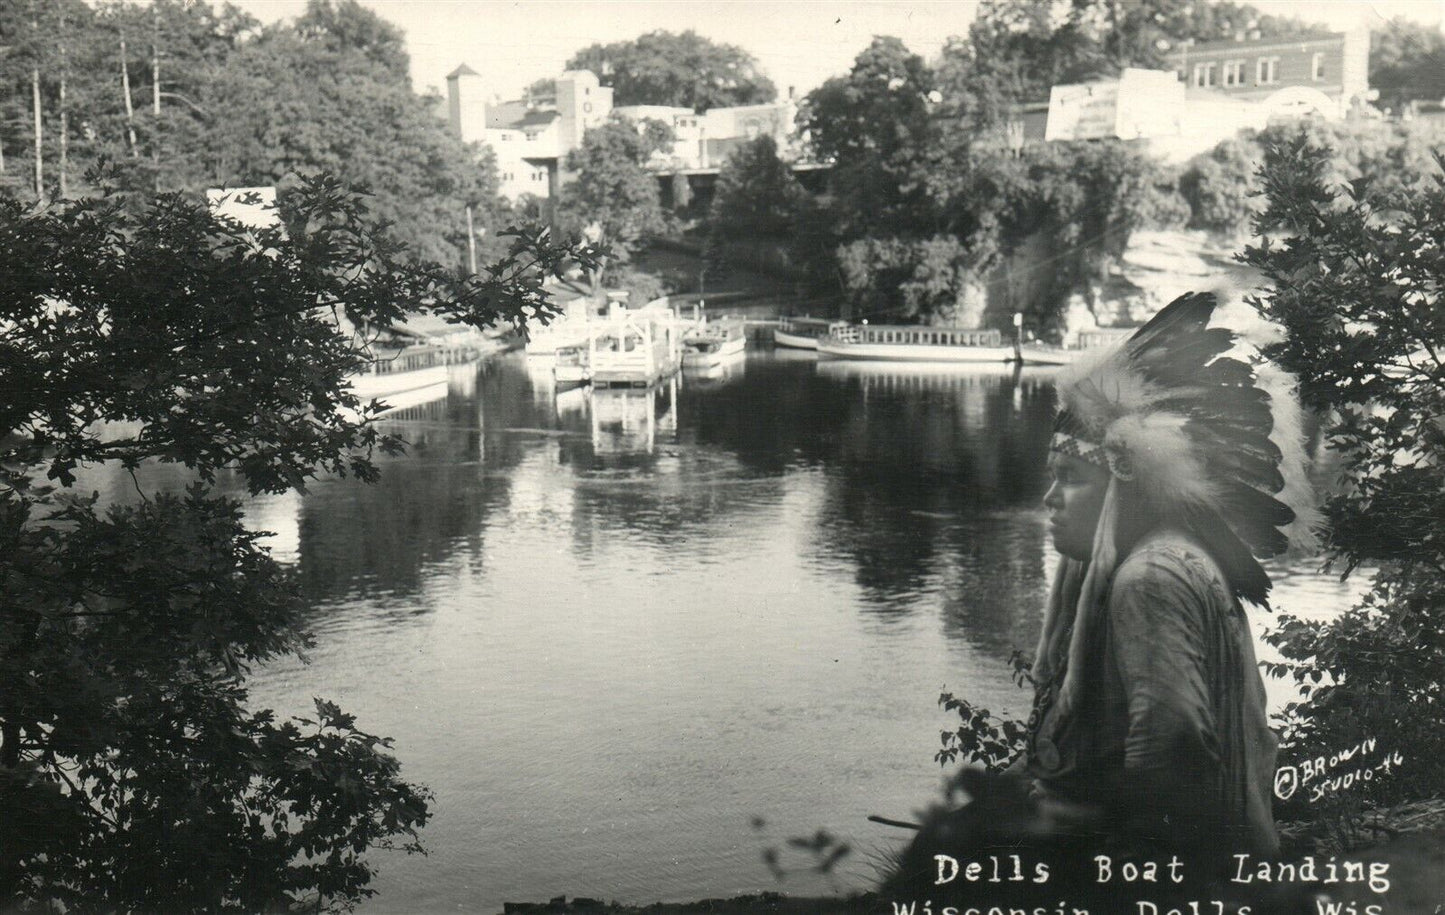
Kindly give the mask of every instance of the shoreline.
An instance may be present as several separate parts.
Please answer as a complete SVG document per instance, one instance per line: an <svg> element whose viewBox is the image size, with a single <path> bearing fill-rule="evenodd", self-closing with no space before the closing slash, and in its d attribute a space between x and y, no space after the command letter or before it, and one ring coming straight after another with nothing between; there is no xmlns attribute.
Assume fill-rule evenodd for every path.
<svg viewBox="0 0 1445 915"><path fill-rule="evenodd" d="M569 898L560 895L546 902L507 902L499 915L741 915L758 912L780 915L828 915L832 913L858 914L882 911L883 901L873 893L839 897L792 897L781 893L765 891L760 893L679 903L654 903L642 905L624 905L585 897Z"/></svg>

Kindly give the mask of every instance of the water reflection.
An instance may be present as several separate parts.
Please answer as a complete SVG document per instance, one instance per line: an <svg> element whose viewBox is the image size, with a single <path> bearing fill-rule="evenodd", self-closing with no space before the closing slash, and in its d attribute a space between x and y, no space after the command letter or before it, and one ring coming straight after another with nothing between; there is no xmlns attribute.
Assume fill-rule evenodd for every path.
<svg viewBox="0 0 1445 915"><path fill-rule="evenodd" d="M943 632L946 637L968 642L1005 661L1017 648L1031 655L1042 621L1052 566L1049 561L1051 549L1042 513L1020 518L998 514L978 518L971 536L938 554L943 604Z"/></svg>
<svg viewBox="0 0 1445 915"><path fill-rule="evenodd" d="M669 379L645 388L602 388L591 391L591 420L593 452L598 456L625 454L653 454L660 439L667 443L675 443L678 420L676 409L679 378L674 374Z"/></svg>
<svg viewBox="0 0 1445 915"><path fill-rule="evenodd" d="M300 554L303 585L310 599L331 603L361 594L385 594L398 601L419 592L426 567L446 563L458 552L481 566L488 516L506 503L508 487L505 479L485 478L478 463L423 462L422 452L436 453L435 449L416 447L417 460L391 463L384 468L381 481L372 486L340 481L317 488L305 499L300 527ZM428 430L427 441L435 442L435 433Z"/></svg>
<svg viewBox="0 0 1445 915"><path fill-rule="evenodd" d="M1054 398L1046 376L978 368L914 370L860 363L820 362L818 374L844 391L846 424L838 438L837 479L819 528L818 549L840 554L855 570L873 612L885 616L908 614L942 594L953 593L951 617L967 616L959 610L989 603L995 590L1015 591L1018 585L1008 576L1025 555L1037 566L1043 548L1035 519ZM1023 595L1010 593L1007 600L992 601L997 610L975 634L999 645L995 633L1013 631Z"/></svg>
<svg viewBox="0 0 1445 915"><path fill-rule="evenodd" d="M745 373L747 361L745 353L741 352L723 357L718 363L707 366L684 366L682 374L689 384L702 390L718 387L737 381Z"/></svg>

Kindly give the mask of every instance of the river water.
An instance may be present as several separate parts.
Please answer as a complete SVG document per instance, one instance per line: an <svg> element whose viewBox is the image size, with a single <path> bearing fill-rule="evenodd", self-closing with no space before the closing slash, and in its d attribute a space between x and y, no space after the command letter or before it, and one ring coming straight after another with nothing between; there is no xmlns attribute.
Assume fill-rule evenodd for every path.
<svg viewBox="0 0 1445 915"><path fill-rule="evenodd" d="M387 425L413 443L405 457L386 460L380 484L322 481L306 495L255 499L247 512L281 558L298 563L314 612L311 663L273 663L253 678L255 703L305 714L314 695L338 701L369 731L394 737L405 776L432 788L435 816L422 835L428 856L376 853L378 895L364 911L500 911L503 901L540 901L562 894L628 902L693 899L751 892L826 893L866 886L900 831L866 821L869 813L905 819L936 796L944 773L932 757L950 720L936 704L942 689L1021 717L1028 697L1009 680L1011 649L1031 649L1053 560L1040 507L1053 401L1050 373L817 363L811 354L762 350L714 377L684 376L654 391L554 391L549 376L513 354L455 372L447 399L406 411ZM1342 584L1302 564L1276 569L1276 607L1305 616L1345 607L1360 583ZM785 844L825 828L853 849L829 877L806 872L811 856ZM770 847L793 872L780 882L762 862ZM1272 684L1276 705L1290 696L1288 685Z"/></svg>

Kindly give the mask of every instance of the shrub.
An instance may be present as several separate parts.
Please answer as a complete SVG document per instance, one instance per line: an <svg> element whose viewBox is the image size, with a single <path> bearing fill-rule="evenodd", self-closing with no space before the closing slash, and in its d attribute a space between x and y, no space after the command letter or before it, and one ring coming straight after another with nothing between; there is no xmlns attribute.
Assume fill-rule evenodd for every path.
<svg viewBox="0 0 1445 915"><path fill-rule="evenodd" d="M1253 304L1287 331L1284 340L1266 351L1299 376L1305 402L1327 416L1326 441L1339 455L1346 489L1327 501L1329 558L1349 571L1364 563L1375 567L1370 595L1361 605L1331 621L1310 621L1286 617L1270 639L1286 660L1274 669L1293 678L1305 695L1286 709L1286 740L1293 756L1331 755L1371 736L1405 756L1403 767L1355 787L1360 797L1386 804L1435 793L1445 779L1445 462L1445 426L1440 419L1445 397L1445 315L1439 295L1445 284L1445 179L1438 164L1428 182L1409 189L1361 177L1341 186L1328 180L1340 157L1302 131L1289 138L1270 138L1261 177L1268 204L1256 227L1281 234L1247 249L1243 259L1263 273L1271 285Z"/></svg>

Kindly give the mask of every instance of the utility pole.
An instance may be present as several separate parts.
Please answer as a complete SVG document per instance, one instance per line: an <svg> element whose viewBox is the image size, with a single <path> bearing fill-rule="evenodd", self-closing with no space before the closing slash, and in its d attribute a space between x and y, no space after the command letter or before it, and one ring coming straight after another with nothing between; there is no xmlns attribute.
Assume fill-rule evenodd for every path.
<svg viewBox="0 0 1445 915"><path fill-rule="evenodd" d="M153 20L152 65L152 89L153 115L158 119L161 113L161 101L159 55L160 28L159 9L157 4L152 4Z"/></svg>
<svg viewBox="0 0 1445 915"><path fill-rule="evenodd" d="M466 216L469 274L467 275L475 275L477 271L475 235L473 225L473 216L471 204L467 204L465 210Z"/></svg>
<svg viewBox="0 0 1445 915"><path fill-rule="evenodd" d="M5 164L3 136L0 136L0 175L4 174L6 170ZM3 57L11 48L4 46L0 46L0 57Z"/></svg>

